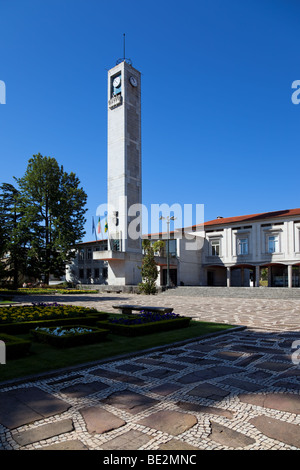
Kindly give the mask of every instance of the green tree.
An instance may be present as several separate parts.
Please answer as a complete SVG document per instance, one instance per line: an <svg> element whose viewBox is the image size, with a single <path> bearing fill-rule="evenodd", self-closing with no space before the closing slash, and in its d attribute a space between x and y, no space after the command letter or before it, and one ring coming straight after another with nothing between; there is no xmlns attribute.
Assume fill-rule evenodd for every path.
<svg viewBox="0 0 300 470"><path fill-rule="evenodd" d="M20 276L26 268L26 254L27 250L26 246L27 242L26 232L22 231L22 225L21 221L22 217L20 192L11 184L3 183L0 187L0 253L1 263L0 278L13 279L13 287L17 288L20 280Z"/></svg>
<svg viewBox="0 0 300 470"><path fill-rule="evenodd" d="M162 249L162 241L155 242L152 244L150 240L146 239L142 243L144 252L144 256L142 265L141 269L142 281L139 285L140 291L141 292L149 295L157 292L156 284L156 280L158 276L158 269L155 260L154 254Z"/></svg>
<svg viewBox="0 0 300 470"><path fill-rule="evenodd" d="M48 285L50 274L61 276L64 272L65 264L71 261L74 255L72 249L82 238L85 233L84 229L87 195L80 186L80 182L74 173L65 172L63 166L59 166L55 158L43 156L39 154L33 156L29 161L25 175L17 180L20 189L22 217L22 223L26 228L30 241L30 245L28 249L28 261L29 269L37 275L43 277L43 281Z"/></svg>

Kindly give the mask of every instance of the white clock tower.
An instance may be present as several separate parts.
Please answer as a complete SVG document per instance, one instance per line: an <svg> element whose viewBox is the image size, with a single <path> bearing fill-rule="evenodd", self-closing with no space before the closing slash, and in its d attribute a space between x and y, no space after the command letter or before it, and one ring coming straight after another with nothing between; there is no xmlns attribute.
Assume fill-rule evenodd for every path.
<svg viewBox="0 0 300 470"><path fill-rule="evenodd" d="M141 171L141 74L129 63L127 59L123 59L114 67L108 71L108 145L107 149L108 169L107 179L108 197L108 252L95 252L96 258L108 260L108 285L137 285L141 280L141 274L140 269L142 260L141 219L141 213L137 212L137 204L141 206L142 202ZM131 230L134 226L138 230Z"/></svg>

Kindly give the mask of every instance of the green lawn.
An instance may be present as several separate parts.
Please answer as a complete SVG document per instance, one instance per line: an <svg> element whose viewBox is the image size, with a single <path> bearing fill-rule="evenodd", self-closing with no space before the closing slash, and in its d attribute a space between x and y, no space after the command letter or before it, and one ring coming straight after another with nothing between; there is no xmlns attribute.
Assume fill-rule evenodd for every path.
<svg viewBox="0 0 300 470"><path fill-rule="evenodd" d="M24 377L28 375L41 373L98 360L110 359L121 354L131 353L154 347L166 345L176 342L182 341L213 333L221 332L232 328L232 326L224 324L191 321L190 326L182 329L131 338L120 336L110 334L104 342L96 344L64 349L57 349L46 344L36 342L32 342L30 354L23 358L8 360L6 364L0 365L0 382L17 378ZM19 337L29 339L31 335L23 335Z"/></svg>

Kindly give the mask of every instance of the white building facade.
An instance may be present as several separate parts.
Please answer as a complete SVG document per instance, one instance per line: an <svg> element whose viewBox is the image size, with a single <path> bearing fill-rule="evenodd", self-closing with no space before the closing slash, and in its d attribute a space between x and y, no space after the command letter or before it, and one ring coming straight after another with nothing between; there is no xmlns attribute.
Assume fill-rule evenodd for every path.
<svg viewBox="0 0 300 470"><path fill-rule="evenodd" d="M164 233L143 235L153 241L160 240L165 240L165 247L161 252L156 254L156 261L159 271L157 286L166 286L168 266L171 287L180 286L201 286L258 287L262 285L270 287L282 287L295 288L300 287L300 208L290 210L280 211L227 218L219 218L204 223L199 233L197 226L187 229L171 231L168 236ZM108 275L107 248L107 239L96 242L83 243L78 245L76 258L72 266L73 273L81 283L105 284L118 286L134 284L129 283L125 284L116 277L113 285L109 281ZM119 254L117 247L110 249L113 258ZM192 230L197 234L194 239L185 235ZM140 270L142 258L136 264L136 269ZM169 243L169 264L167 260L167 243Z"/></svg>
<svg viewBox="0 0 300 470"><path fill-rule="evenodd" d="M198 249L187 249L191 242L183 236L186 231L170 233L170 259L169 264L170 276L172 285L226 286L257 287L263 283L271 287L300 287L300 209L287 210L227 218L219 218L204 223L203 240ZM160 268L159 285L165 284L167 264L165 257L159 257L158 262ZM165 234L158 234L157 239L163 239ZM151 234L146 237L154 239ZM197 225L192 229L197 231Z"/></svg>

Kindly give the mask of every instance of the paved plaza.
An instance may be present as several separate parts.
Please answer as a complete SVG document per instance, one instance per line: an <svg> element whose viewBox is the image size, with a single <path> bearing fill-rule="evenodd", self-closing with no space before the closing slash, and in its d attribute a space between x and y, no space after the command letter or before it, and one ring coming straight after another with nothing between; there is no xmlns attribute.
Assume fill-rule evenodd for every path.
<svg viewBox="0 0 300 470"><path fill-rule="evenodd" d="M156 295L151 297L131 294L91 294L87 296L44 296L33 300L56 301L95 307L104 311L115 311L112 306L119 303L173 307L175 312L201 320L235 324L237 329L229 333L195 340L114 360L58 372L55 376L43 376L13 383L0 383L0 448L5 450L22 449L136 450L199 450L241 449L246 450L300 450L300 359L294 341L300 341L300 297L297 290L257 290L249 288L243 295L243 290L192 289L186 288Z"/></svg>

